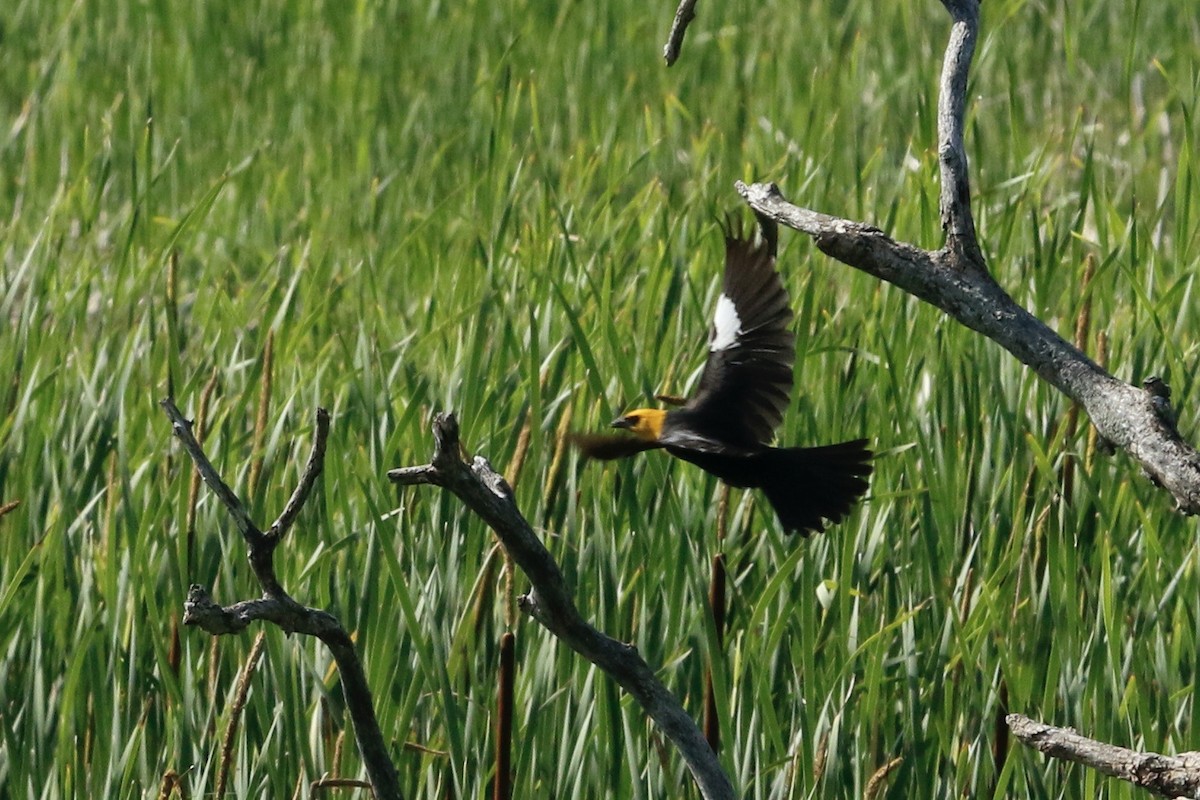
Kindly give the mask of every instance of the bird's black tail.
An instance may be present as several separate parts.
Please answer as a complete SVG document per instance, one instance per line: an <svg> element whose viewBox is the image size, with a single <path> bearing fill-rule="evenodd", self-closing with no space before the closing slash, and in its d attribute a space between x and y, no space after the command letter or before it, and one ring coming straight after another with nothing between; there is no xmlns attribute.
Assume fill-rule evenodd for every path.
<svg viewBox="0 0 1200 800"><path fill-rule="evenodd" d="M874 454L868 449L866 438L837 444L817 447L771 448L754 457L760 468L757 485L763 490L787 532L798 531L804 536L824 530L825 522L836 523L842 520L868 488L867 478L873 470L870 460Z"/></svg>

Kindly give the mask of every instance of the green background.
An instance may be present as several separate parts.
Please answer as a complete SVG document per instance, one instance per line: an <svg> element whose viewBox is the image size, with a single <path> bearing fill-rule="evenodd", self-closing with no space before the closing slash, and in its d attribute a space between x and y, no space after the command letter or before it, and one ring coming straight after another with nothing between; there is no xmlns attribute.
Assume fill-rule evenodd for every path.
<svg viewBox="0 0 1200 800"><path fill-rule="evenodd" d="M510 607L525 580L505 581L489 530L434 487L395 491L383 473L428 459L432 412L456 410L467 446L506 472L528 427L516 499L567 573L584 616L637 648L696 716L708 663L715 657L724 764L745 798L860 797L878 769L899 758L875 797L1141 797L1131 788L1077 767L1051 763L1004 737L1005 709L1159 753L1197 749L1197 530L1125 455L1095 454L1086 422L1068 423L1069 403L997 347L894 289L824 258L805 237L784 232L779 264L798 316L797 393L779 439L794 445L869 436L880 453L868 501L844 523L809 541L784 536L758 495L733 492L728 539L716 539L717 482L658 453L615 465L585 465L559 448L563 430L596 428L659 391L686 393L697 378L720 276L719 216L742 211L733 180L775 180L797 204L878 224L897 238L937 248L936 81L950 22L939 2L702 2L677 66L665 69L660 54L674 8L621 0L176 3L126 0L13 0L0 13L0 503L21 502L0 520L0 796L153 797L170 769L194 798L213 791L221 739L253 633L217 640L178 624L189 583L205 583L223 603L258 593L227 513L203 490L189 531L189 465L157 403L169 389L193 416L211 379L206 449L264 526L282 509L306 456L318 404L334 415L325 475L277 562L282 583L302 602L333 611L355 634L407 797L488 796L499 636L517 632L516 797L695 797L679 760L619 688ZM1160 373L1171 383L1184 434L1196 440L1198 191L1193 165L1200 23L1177 4L987 1L971 86L967 138L981 245L1000 284L1068 338L1090 312L1086 349L1127 381ZM236 742L230 789L239 797L291 797L325 774L362 775L352 740L335 756L346 718L329 656L317 642L269 631ZM730 630L719 652L705 607L710 558L721 549L730 561Z"/></svg>

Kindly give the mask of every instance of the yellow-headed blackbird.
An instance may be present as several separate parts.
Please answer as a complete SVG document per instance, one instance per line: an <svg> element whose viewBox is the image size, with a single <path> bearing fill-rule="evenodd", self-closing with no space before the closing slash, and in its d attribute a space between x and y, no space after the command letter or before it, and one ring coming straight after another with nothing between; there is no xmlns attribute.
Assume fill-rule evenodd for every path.
<svg viewBox="0 0 1200 800"><path fill-rule="evenodd" d="M760 217L761 237L747 238L732 221L725 225L726 260L722 293L718 299L708 343L708 356L696 395L674 410L636 408L614 421L611 426L627 430L627 434L577 434L573 441L587 457L609 460L657 448L697 465L733 487L762 488L787 532L823 532L825 521L840 522L866 490L872 454L865 439L817 447L776 448L769 445L791 399L796 339L789 326L793 318L788 295L775 268L777 230L773 221Z"/></svg>

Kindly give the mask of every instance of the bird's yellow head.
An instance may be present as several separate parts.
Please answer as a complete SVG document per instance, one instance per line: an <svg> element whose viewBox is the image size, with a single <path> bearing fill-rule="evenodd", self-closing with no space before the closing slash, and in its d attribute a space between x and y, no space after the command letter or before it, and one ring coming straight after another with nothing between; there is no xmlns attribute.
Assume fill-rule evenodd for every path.
<svg viewBox="0 0 1200 800"><path fill-rule="evenodd" d="M635 409L612 422L612 427L627 430L639 439L646 441L657 441L661 436L663 425L667 412L660 409Z"/></svg>

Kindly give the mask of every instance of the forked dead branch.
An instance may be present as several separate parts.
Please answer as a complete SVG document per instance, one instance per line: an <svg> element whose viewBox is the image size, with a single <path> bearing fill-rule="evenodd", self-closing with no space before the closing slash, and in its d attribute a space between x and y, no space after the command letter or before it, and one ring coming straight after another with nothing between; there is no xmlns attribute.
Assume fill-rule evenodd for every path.
<svg viewBox="0 0 1200 800"><path fill-rule="evenodd" d="M323 467L329 424L328 411L317 409L313 447L298 485L279 517L265 532L255 524L245 506L217 472L193 434L192 423L179 410L170 397L161 403L172 424L172 429L188 453L202 479L227 508L248 548L249 559L263 592L261 597L223 606L213 600L205 587L194 583L189 590L183 621L215 635L238 634L254 621L272 622L287 632L315 636L328 646L339 670L343 692L361 754L375 797L401 800L398 776L375 715L370 690L351 637L335 617L324 611L303 606L287 594L275 576L273 553L290 529L307 500Z"/></svg>

